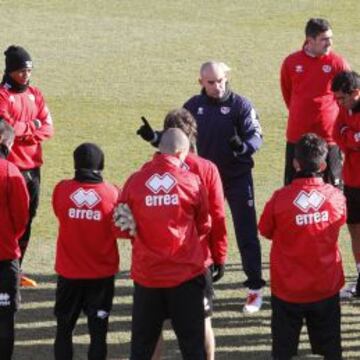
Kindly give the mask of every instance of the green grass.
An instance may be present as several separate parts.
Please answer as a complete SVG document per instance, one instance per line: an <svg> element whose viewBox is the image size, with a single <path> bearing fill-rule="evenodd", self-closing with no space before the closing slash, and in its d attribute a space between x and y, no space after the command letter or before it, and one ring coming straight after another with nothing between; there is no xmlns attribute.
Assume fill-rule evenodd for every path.
<svg viewBox="0 0 360 360"><path fill-rule="evenodd" d="M40 289L22 291L23 305L17 316L17 338L15 360L39 360L52 358L52 344L55 326L52 310L54 299L54 274L53 267L57 225L51 209L50 198L55 183L63 178L72 176L72 150L82 141L95 141L104 149L106 156L106 178L121 185L129 174L151 156L152 150L135 135L141 115L146 115L156 127L160 127L165 113L172 108L181 106L186 99L199 91L197 80L199 64L210 58L224 60L232 69L231 83L234 89L252 100L260 114L266 142L256 157L255 179L258 214L262 210L264 202L282 182L286 113L279 90L279 68L283 58L302 45L304 24L309 17L320 16L328 18L333 25L335 49L346 57L354 69L360 70L360 57L358 16L360 9L358 0L337 1L333 0L263 0L217 1L113 0L101 1L79 0L21 0L15 1L3 0L0 4L3 31L0 40L0 50L13 43L25 46L33 56L35 64L33 83L43 90L54 118L56 130L55 137L44 145L45 160L40 208L33 229L33 236L24 266L26 270L40 281ZM244 316L240 311L245 292L241 285L244 278L241 270L231 222L229 220L229 237L230 243L229 266L225 279L216 288L217 297L214 323L218 346L217 359L265 359L269 357L270 345L268 288L266 292L265 310L255 316ZM127 359L129 340L131 283L128 279L129 259L129 245L124 240L120 244L122 256L122 270L117 285L117 292L109 336L109 359ZM358 301L343 306L343 342L346 358L360 358ZM76 359L86 359L86 325L82 319L75 334ZM348 276L354 276L354 268L350 250L349 236L344 229L341 239L345 266ZM170 338L166 358L171 359L179 358L172 332L165 333ZM268 280L268 244L263 240L265 275ZM309 357L309 348L305 336L302 346L302 358Z"/></svg>

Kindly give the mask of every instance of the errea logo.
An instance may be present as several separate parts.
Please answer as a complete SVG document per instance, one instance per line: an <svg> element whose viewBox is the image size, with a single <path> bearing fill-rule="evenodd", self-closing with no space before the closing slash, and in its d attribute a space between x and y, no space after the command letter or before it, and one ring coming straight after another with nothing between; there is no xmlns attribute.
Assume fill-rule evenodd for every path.
<svg viewBox="0 0 360 360"><path fill-rule="evenodd" d="M306 192L302 190L297 196L295 200L294 201L294 205L304 212L308 212L311 209L317 211L325 201L325 196L319 192L315 190L314 190L309 193Z"/></svg>
<svg viewBox="0 0 360 360"><path fill-rule="evenodd" d="M89 207L87 208L92 208L96 205L101 201L101 199L94 189L86 190L82 189L84 188L79 188L71 195L70 196L71 200L75 203L76 206L80 208L84 206Z"/></svg>
<svg viewBox="0 0 360 360"><path fill-rule="evenodd" d="M70 195L70 199L72 200L76 207L77 208L68 208L68 215L70 218L77 219L91 220L100 221L102 217L102 214L100 210L92 210L95 206L101 202L101 198L98 194L94 189L86 190L80 188Z"/></svg>
<svg viewBox="0 0 360 360"><path fill-rule="evenodd" d="M179 201L178 194L168 194L174 187L177 183L176 179L169 173L165 173L161 175L156 173L149 178L146 182L145 185L150 191L157 195L147 195L145 198L145 205L150 207L155 206L163 206L178 205ZM158 194L163 191L166 194Z"/></svg>
<svg viewBox="0 0 360 360"><path fill-rule="evenodd" d="M298 226L303 226L312 224L316 224L329 221L329 214L327 210L319 211L326 199L324 195L319 192L315 190L308 193L302 190L297 196L294 201L293 204L304 213L295 215L295 221ZM309 211L313 209L313 212Z"/></svg>
<svg viewBox="0 0 360 360"><path fill-rule="evenodd" d="M172 188L176 185L176 180L172 175L168 173L164 173L163 175L155 174L152 176L150 178L145 184L152 192L156 194L162 191L166 193L169 193Z"/></svg>
<svg viewBox="0 0 360 360"><path fill-rule="evenodd" d="M0 306L4 307L6 306L10 306L10 295L7 293L0 293Z"/></svg>

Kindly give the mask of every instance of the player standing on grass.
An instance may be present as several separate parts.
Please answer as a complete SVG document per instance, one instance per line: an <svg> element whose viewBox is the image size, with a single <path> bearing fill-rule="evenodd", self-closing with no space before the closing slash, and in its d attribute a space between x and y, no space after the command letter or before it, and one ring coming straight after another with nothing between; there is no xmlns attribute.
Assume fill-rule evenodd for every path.
<svg viewBox="0 0 360 360"><path fill-rule="evenodd" d="M21 254L18 241L25 230L28 219L29 203L29 197L26 188L25 182L20 172L17 167L7 160L10 151L14 140L14 131L2 118L0 121L0 216L1 220L0 233L0 358L3 360L11 360L14 346L14 316L18 306L19 300L19 282L20 278L19 267L19 259Z"/></svg>
<svg viewBox="0 0 360 360"><path fill-rule="evenodd" d="M339 292L344 283L344 278L341 257L338 247L338 239L340 228L346 221L346 208L345 199L341 191L324 182L321 175L326 166L327 146L326 142L315 134L305 134L295 146L294 160L295 178L290 184L275 192L265 207L259 223L260 234L272 241L270 256L270 275L272 318L271 322L272 336L272 359L288 360L297 354L300 332L305 318L313 354L323 355L325 359L342 360Z"/></svg>
<svg viewBox="0 0 360 360"><path fill-rule="evenodd" d="M352 242L352 250L356 265L358 276L357 282L355 288L351 285L345 288L342 293L345 297L353 295L360 296L360 165L360 76L356 72L350 71L345 71L336 75L332 83L332 89L340 106L340 112L334 128L334 139L340 147L344 154L343 179L344 177L344 194L346 198L348 214L347 223Z"/></svg>
<svg viewBox="0 0 360 360"><path fill-rule="evenodd" d="M135 284L132 315L131 360L150 360L154 352L165 319L170 319L178 340L183 359L205 360L204 319L205 258L204 245L205 237L210 229L210 223L206 190L196 175L182 168L182 164L188 154L190 141L180 129L168 129L163 135L159 146L160 152L155 154L153 159L147 163L127 180L122 192L119 207L125 204L130 208L136 223L136 233L132 241L132 254L131 275Z"/></svg>
<svg viewBox="0 0 360 360"><path fill-rule="evenodd" d="M64 180L56 185L53 195L53 208L59 223L59 230L57 244L55 269L58 274L56 294L55 313L57 321L57 328L54 348L56 360L73 360L72 334L78 318L82 310L87 315L90 343L88 354L88 360L105 360L107 352L106 339L110 312L114 295L114 279L119 267L119 257L115 232L113 231L112 214L120 193L117 188L103 180L102 173L104 166L104 155L99 147L91 143L83 143L75 149L74 156L75 178L68 180Z"/></svg>
<svg viewBox="0 0 360 360"><path fill-rule="evenodd" d="M21 265L29 242L31 231L31 224L36 212L39 203L40 181L40 168L43 162L41 145L43 141L49 138L53 135L53 128L51 116L47 107L41 91L37 88L30 85L30 79L33 67L32 59L27 51L23 47L11 45L5 52L5 72L0 87L0 116L14 128L15 132L15 139L13 148L8 160L13 162L20 170L26 182L30 198L29 219L26 231L19 241L21 251L20 264ZM21 279L21 286L36 286L36 282L22 274Z"/></svg>
<svg viewBox="0 0 360 360"><path fill-rule="evenodd" d="M331 90L331 82L336 74L349 68L345 60L331 50L333 33L329 21L319 18L312 18L306 23L305 32L306 38L302 50L290 54L284 61L281 68L281 87L283 98L289 113L288 118L286 136L287 141L286 147L284 183L289 185L295 174L293 166L294 150L295 144L303 134L311 132L323 137L329 146L327 161L327 167L324 174L325 181L338 187L342 187L341 172L342 164L341 153L333 138L333 127L339 111L338 106Z"/></svg>

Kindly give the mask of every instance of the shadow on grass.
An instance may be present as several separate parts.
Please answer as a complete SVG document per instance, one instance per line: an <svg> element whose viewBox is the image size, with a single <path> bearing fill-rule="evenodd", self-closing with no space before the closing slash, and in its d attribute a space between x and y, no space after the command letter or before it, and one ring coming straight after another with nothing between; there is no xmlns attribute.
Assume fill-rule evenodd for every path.
<svg viewBox="0 0 360 360"><path fill-rule="evenodd" d="M215 286L217 298L215 298L213 324L217 343L216 359L226 359L233 360L269 359L271 348L270 321L270 300L268 296L264 296L263 309L258 314L244 315L242 311L245 290L242 284L243 274L238 264L228 264L227 271L235 273L234 276L229 277L230 281L240 278L234 282L227 282L226 278ZM22 290L22 306L16 316L16 343L14 360L44 360L53 359L53 343L55 332L55 319L53 315L53 309L55 297L56 275L30 274L38 282L39 288ZM115 298L110 320L108 339L108 359L128 359L130 346L129 342L131 323L131 307L132 285L128 272L121 272L117 277ZM358 312L360 300L344 301L342 320L343 324L343 344L344 350L348 355L345 359L360 358L360 346L357 342L358 335L352 328L360 329L360 320L353 314ZM74 335L75 359L87 359L88 332L86 319L83 315L79 320ZM181 359L178 349L178 343L169 332L170 339L166 339L166 345L162 359ZM299 359L309 358L310 354L307 336L302 341L303 346L299 353ZM353 281L354 277L349 277L347 281Z"/></svg>

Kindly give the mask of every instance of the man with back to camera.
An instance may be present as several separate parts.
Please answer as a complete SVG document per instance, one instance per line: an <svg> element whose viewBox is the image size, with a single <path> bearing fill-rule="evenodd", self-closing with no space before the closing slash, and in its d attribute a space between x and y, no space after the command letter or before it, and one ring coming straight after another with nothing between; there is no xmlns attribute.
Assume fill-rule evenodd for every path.
<svg viewBox="0 0 360 360"><path fill-rule="evenodd" d="M305 29L305 42L302 49L287 56L282 64L280 78L282 95L288 111L288 118L286 134L286 149L284 183L289 184L293 179L295 171L292 165L295 144L303 134L311 132L323 137L329 146L327 161L327 167L324 174L325 181L341 188L342 184L341 172L342 164L341 153L333 138L333 127L339 111L338 106L331 90L331 82L336 74L349 68L345 59L331 50L333 33L329 21L319 18L311 18L307 23Z"/></svg>
<svg viewBox="0 0 360 360"><path fill-rule="evenodd" d="M30 81L33 65L30 54L23 48L19 46L10 45L4 53L5 57L5 72L0 87L0 116L14 128L15 132L15 139L11 154L9 156L9 161L13 162L20 170L25 179L30 197L29 220L27 228L25 232L19 241L21 251L20 264L21 265L29 242L31 231L31 224L36 212L39 203L40 181L40 168L43 162L41 145L43 141L49 138L53 135L53 130L52 119L41 91L37 88L30 85ZM32 287L36 286L36 282L23 274L21 276L21 286L28 286Z"/></svg>
<svg viewBox="0 0 360 360"><path fill-rule="evenodd" d="M190 144L190 150L183 164L183 167L199 176L207 191L209 203L209 211L211 218L211 230L207 237L207 241L204 241L205 251L207 255L205 266L210 269L212 276L206 276L206 283L204 303L205 311L205 341L207 360L213 360L215 356L215 339L211 321L213 310L213 299L214 295L213 284L218 281L223 277L225 270L225 264L227 249L227 241L225 216L224 195L220 176L215 164L208 160L196 155L197 124L190 112L183 108L168 111L164 121L163 132L170 128L179 128L185 133L189 140ZM157 360L161 358L161 351L163 342L161 337L152 360ZM158 138L161 137L159 131Z"/></svg>
<svg viewBox="0 0 360 360"><path fill-rule="evenodd" d="M352 250L356 266L358 277L355 287L351 284L342 291L342 295L346 297L354 295L360 297L360 172L359 168L360 154L360 75L353 71L345 71L336 75L332 82L332 90L340 106L340 112L334 127L334 138L344 154L343 176L344 182L344 194L346 198L348 213L347 220L347 224L352 243Z"/></svg>
<svg viewBox="0 0 360 360"><path fill-rule="evenodd" d="M252 156L260 147L262 143L262 133L257 114L250 101L230 90L228 79L229 68L222 62L209 61L201 65L199 82L202 88L201 94L193 97L183 105L193 115L197 123L198 130L197 145L199 155L213 162L217 165L222 181L225 195L230 207L234 224L237 243L241 256L243 268L247 278L244 284L248 289L248 295L243 310L248 313L259 311L262 305L262 294L261 289L265 283L262 278L261 261L261 250L257 232L257 225L252 174L251 170L254 164ZM137 131L146 141L155 142L157 135L147 122Z"/></svg>
<svg viewBox="0 0 360 360"><path fill-rule="evenodd" d="M297 353L301 329L305 320L311 346L312 353L323 355L326 360L342 360L341 335L341 312L339 298L339 292L344 283L344 277L341 257L338 244L339 232L346 219L346 208L345 199L341 191L324 182L321 175L326 166L326 158L328 150L326 142L316 134L310 133L302 136L295 146L294 160L293 165L297 174L292 182L275 192L265 206L259 222L260 233L271 241L270 265L271 305L272 359L277 360L291 360Z"/></svg>
<svg viewBox="0 0 360 360"><path fill-rule="evenodd" d="M1 220L0 233L0 325L0 357L4 360L11 360L13 352L15 335L14 330L14 318L19 302L19 283L20 279L19 260L21 254L19 244L19 239L25 231L28 219L29 207L29 198L25 182L20 172L16 166L7 160L7 158L12 147L14 139L14 130L4 120L0 119L0 216Z"/></svg>
<svg viewBox="0 0 360 360"><path fill-rule="evenodd" d="M170 319L178 340L183 359L205 359L204 322L205 253L203 244L211 226L206 192L198 176L181 167L189 151L189 140L180 129L169 129L163 134L159 147L160 153L155 153L154 158L127 179L121 194L119 207L125 204L130 208L136 223L136 233L132 241L132 253L131 276L135 284L132 315L131 360L150 360L153 354L165 319Z"/></svg>

